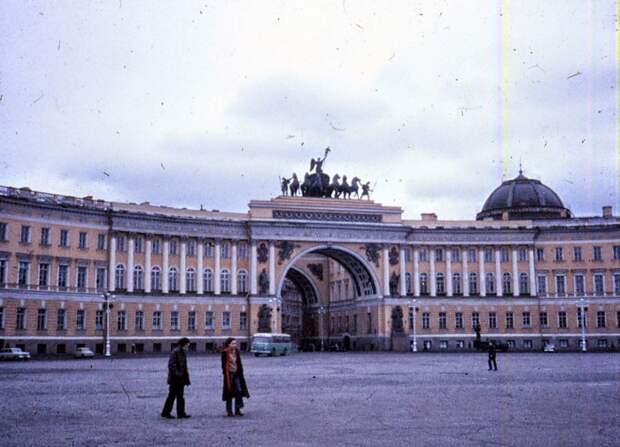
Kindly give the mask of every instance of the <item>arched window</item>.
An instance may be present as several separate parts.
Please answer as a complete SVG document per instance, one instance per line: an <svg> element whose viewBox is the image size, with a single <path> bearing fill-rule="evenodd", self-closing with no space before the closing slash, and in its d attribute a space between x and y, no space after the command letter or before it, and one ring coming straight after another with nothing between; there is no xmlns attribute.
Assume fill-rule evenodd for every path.
<svg viewBox="0 0 620 447"><path fill-rule="evenodd" d="M494 274L492 273L487 273L486 276L486 289L487 293L495 293L495 283Z"/></svg>
<svg viewBox="0 0 620 447"><path fill-rule="evenodd" d="M213 272L212 270L208 268L204 270L204 275L203 279L204 285L204 291L212 293L214 291L213 278Z"/></svg>
<svg viewBox="0 0 620 447"><path fill-rule="evenodd" d="M436 276L436 292L438 295L445 294L445 287L444 274L442 273L437 273Z"/></svg>
<svg viewBox="0 0 620 447"><path fill-rule="evenodd" d="M134 274L133 280L134 278L134 289L139 290L143 290L143 268L140 266L135 266L134 269L133 276Z"/></svg>
<svg viewBox="0 0 620 447"><path fill-rule="evenodd" d="M459 273L454 273L453 276L452 281L453 293L459 296L462 292L461 291L461 274Z"/></svg>
<svg viewBox="0 0 620 447"><path fill-rule="evenodd" d="M115 288L121 290L125 288L125 268L122 264L118 264L116 268L115 275Z"/></svg>
<svg viewBox="0 0 620 447"><path fill-rule="evenodd" d="M470 273L469 276L469 290L470 294L475 295L478 293L478 285L477 274L475 273Z"/></svg>
<svg viewBox="0 0 620 447"><path fill-rule="evenodd" d="M156 291L160 291L161 289L161 271L159 267L155 266L151 268L151 286L152 290Z"/></svg>
<svg viewBox="0 0 620 447"><path fill-rule="evenodd" d="M420 294L423 295L428 295L428 278L426 273L421 273L420 276Z"/></svg>
<svg viewBox="0 0 620 447"><path fill-rule="evenodd" d="M176 267L171 267L169 270L169 290L172 291L178 291L178 271Z"/></svg>
<svg viewBox="0 0 620 447"><path fill-rule="evenodd" d="M412 293L411 274L408 272L406 272L405 275L405 282L406 292L407 294L411 294Z"/></svg>
<svg viewBox="0 0 620 447"><path fill-rule="evenodd" d="M196 287L195 272L194 268L188 268L186 272L186 286L187 292L196 292Z"/></svg>
<svg viewBox="0 0 620 447"><path fill-rule="evenodd" d="M509 273L504 273L503 276L503 281L502 286L503 284L502 290L503 288L503 294L510 294L512 293L512 289L511 274Z"/></svg>
<svg viewBox="0 0 620 447"><path fill-rule="evenodd" d="M528 274L526 273L521 273L520 276L519 285L520 295L525 295L529 293L529 281Z"/></svg>
<svg viewBox="0 0 620 447"><path fill-rule="evenodd" d="M230 274L228 270L224 268L221 272L221 292L224 293L230 293L231 284L230 283Z"/></svg>
<svg viewBox="0 0 620 447"><path fill-rule="evenodd" d="M238 272L237 279L237 286L238 292L239 294L243 294L247 293L247 273L245 270L241 270Z"/></svg>

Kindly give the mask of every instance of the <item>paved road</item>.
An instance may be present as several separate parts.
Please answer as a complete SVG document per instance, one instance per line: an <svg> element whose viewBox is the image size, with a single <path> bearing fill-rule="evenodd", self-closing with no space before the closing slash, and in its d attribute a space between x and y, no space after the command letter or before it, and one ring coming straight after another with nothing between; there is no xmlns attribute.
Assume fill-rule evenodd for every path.
<svg viewBox="0 0 620 447"><path fill-rule="evenodd" d="M301 446L398 446L620 446L620 354L498 354L500 372L488 372L483 354L305 353L282 358L255 358L245 354L244 364L252 398L247 403L244 418L226 418L221 395L221 375L217 356L196 356L189 359L193 385L187 391L187 408L193 416L190 420L163 420L159 416L166 393L166 361L165 357L0 363L0 446L92 445Z"/></svg>

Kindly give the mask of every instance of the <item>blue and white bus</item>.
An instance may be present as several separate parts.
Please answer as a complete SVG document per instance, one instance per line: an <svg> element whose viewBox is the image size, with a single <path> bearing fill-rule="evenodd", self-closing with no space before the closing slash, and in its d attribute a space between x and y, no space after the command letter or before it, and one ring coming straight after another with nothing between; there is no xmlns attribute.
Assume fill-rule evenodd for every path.
<svg viewBox="0 0 620 447"><path fill-rule="evenodd" d="M292 350L292 345L291 336L287 334L261 333L257 333L252 337L251 352L255 354L257 357L262 354L272 356L289 354Z"/></svg>

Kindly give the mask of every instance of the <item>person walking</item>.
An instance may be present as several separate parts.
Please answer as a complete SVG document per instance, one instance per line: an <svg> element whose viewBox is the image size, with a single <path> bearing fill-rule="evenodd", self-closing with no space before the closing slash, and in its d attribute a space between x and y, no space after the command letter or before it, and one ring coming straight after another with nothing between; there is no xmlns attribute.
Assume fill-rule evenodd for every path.
<svg viewBox="0 0 620 447"><path fill-rule="evenodd" d="M243 367L239 350L237 345L237 341L230 336L225 342L221 355L221 362L223 377L223 387L222 400L226 402L226 409L228 417L237 416L243 416L241 410L244 406L243 397L249 398L250 397L245 380L244 375ZM233 415L232 406L233 397L235 402L235 412Z"/></svg>
<svg viewBox="0 0 620 447"><path fill-rule="evenodd" d="M174 402L176 399L177 419L188 418L192 417L185 412L184 387L190 385L189 370L188 372L186 353L190 342L188 338L184 337L179 340L177 345L170 355L168 365L168 377L167 382L169 386L169 392L162 411L161 416L168 419L173 419L171 412Z"/></svg>
<svg viewBox="0 0 620 447"><path fill-rule="evenodd" d="M488 347L488 369L490 370L495 369L493 370L497 371L496 354L496 347L494 342L490 340Z"/></svg>

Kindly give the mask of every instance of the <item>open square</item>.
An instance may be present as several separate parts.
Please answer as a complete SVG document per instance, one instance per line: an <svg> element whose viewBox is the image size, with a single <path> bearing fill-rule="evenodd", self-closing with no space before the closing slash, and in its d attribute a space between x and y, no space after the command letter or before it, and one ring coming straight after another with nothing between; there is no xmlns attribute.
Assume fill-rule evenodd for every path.
<svg viewBox="0 0 620 447"><path fill-rule="evenodd" d="M344 445L350 446L441 445L475 446L486 445L511 446L616 446L620 435L620 356L616 354L498 354L499 372L488 372L485 354L305 353L273 358L242 356L251 397L246 404L244 418L227 418L221 398L222 384L219 355L188 356L192 385L186 389L187 410L193 417L188 420L164 420L159 416L166 394L167 357L17 362L0 364L0 425L3 446L86 445L203 445L292 446Z"/></svg>

